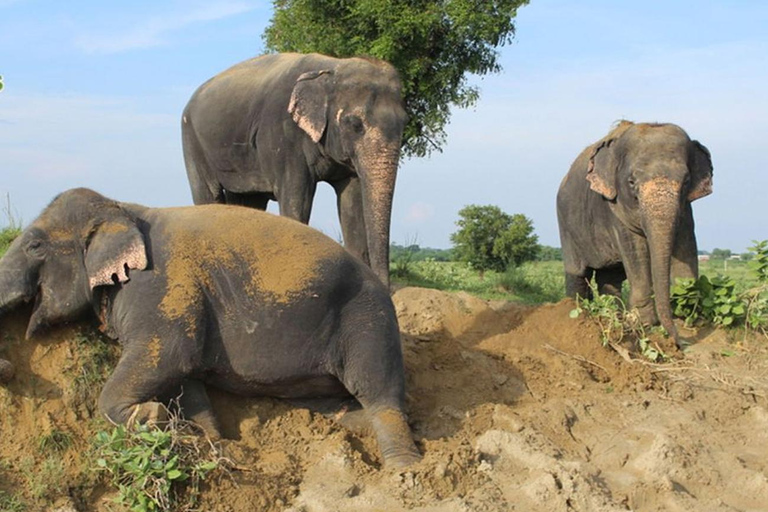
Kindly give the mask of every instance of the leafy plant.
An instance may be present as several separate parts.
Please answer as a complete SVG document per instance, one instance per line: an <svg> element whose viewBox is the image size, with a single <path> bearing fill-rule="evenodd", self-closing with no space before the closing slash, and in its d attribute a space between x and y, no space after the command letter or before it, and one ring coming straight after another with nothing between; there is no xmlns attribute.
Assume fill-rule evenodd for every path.
<svg viewBox="0 0 768 512"><path fill-rule="evenodd" d="M635 314L629 312L621 298L611 295L599 293L594 279L589 283L592 299L576 297L576 307L570 313L570 318L576 318L583 314L595 321L600 329L601 343L605 346L611 344L617 344L629 337L633 338L642 356L651 361L656 361L667 358L666 354L656 345L652 343L642 323L637 319Z"/></svg>
<svg viewBox="0 0 768 512"><path fill-rule="evenodd" d="M672 289L671 299L674 315L685 319L686 325L693 325L698 322L709 322L715 325L726 327L745 325L748 329L759 330L765 333L768 328L768 241L755 241L750 250L755 253L746 264L753 274L757 284L741 293L737 292L739 285L733 277L720 275L709 278L704 274L697 279L679 279Z"/></svg>
<svg viewBox="0 0 768 512"><path fill-rule="evenodd" d="M110 483L118 489L117 501L135 512L160 511L184 511L193 509L199 497L199 485L211 472L221 467L225 459L220 457L215 447L194 433L192 425L172 415L170 421L162 428L148 424L129 427L118 425L111 432L101 431L97 433L94 442L97 469L106 473Z"/></svg>
<svg viewBox="0 0 768 512"><path fill-rule="evenodd" d="M750 269L756 276L759 283L764 284L768 284L768 240L764 240L762 241L753 241L754 245L748 249L754 252L754 255L751 260L746 263Z"/></svg>
<svg viewBox="0 0 768 512"><path fill-rule="evenodd" d="M705 274L696 279L679 279L673 287L671 293L671 298L674 315L685 319L686 325L691 326L701 318L716 325L725 326L736 325L745 319L746 313L746 308L741 298L735 291L736 283L732 278L719 275L714 277L710 280Z"/></svg>

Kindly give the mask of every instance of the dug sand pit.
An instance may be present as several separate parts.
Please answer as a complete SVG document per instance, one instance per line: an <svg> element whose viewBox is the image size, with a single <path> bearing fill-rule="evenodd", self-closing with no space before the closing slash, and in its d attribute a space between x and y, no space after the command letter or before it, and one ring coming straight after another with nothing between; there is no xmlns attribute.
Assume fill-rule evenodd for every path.
<svg viewBox="0 0 768 512"><path fill-rule="evenodd" d="M572 301L535 307L487 302L468 295L405 287L393 296L399 315L407 373L409 417L423 460L404 470L382 469L375 439L362 420L354 430L342 426L360 413L351 402L307 406L274 399L245 399L212 390L211 397L226 438L221 447L234 464L231 474L214 476L205 483L200 510L228 512L275 511L307 512L404 510L433 511L711 511L768 510L768 340L758 336L734 341L722 330L684 334L697 340L685 357L661 365L631 360L600 344L598 330L587 318L569 319ZM0 424L0 492L13 493L29 504L28 510L44 510L67 496L79 512L121 510L109 500L115 496L88 467L87 448L95 431L109 426L94 419L93 404L73 392L84 348L75 331L63 329L39 340L22 341L26 320L21 313L0 322L5 341L0 356L13 364L16 374L0 392L3 414ZM71 443L60 451L61 479L42 494L34 477L51 464L39 438L55 431L70 432Z"/></svg>

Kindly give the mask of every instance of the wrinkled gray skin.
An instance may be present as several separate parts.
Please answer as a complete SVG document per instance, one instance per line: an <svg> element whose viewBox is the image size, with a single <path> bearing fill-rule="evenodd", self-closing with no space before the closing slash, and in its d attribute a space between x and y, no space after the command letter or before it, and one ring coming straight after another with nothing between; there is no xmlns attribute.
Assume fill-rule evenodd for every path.
<svg viewBox="0 0 768 512"><path fill-rule="evenodd" d="M215 76L197 89L185 109L182 120L184 158L195 204L218 203L242 204L265 210L269 200L277 200L282 215L308 224L317 182L329 182L335 190L341 228L346 248L370 265L384 283L389 284L389 235L392 203L403 130L406 118L398 74L392 66L382 61L361 58L337 59L315 54L272 54L244 61Z"/></svg>
<svg viewBox="0 0 768 512"><path fill-rule="evenodd" d="M404 374L398 327L389 292L370 269L329 238L293 220L250 209L224 205L155 209L113 201L87 189L72 189L58 196L14 242L0 262L0 314L23 302L35 301L26 336L32 336L43 327L96 313L104 331L122 344L122 356L100 395L99 408L116 423L162 419L163 402L181 393L181 409L215 438L219 432L204 386L211 385L236 394L284 397L355 396L371 417L385 464L400 467L420 459L403 412Z"/></svg>
<svg viewBox="0 0 768 512"><path fill-rule="evenodd" d="M594 272L599 292L620 295L622 281L628 278L630 286L629 306L637 309L641 321L647 324L661 323L680 347L681 342L672 319L670 303L670 278L698 277L697 251L691 202L712 192L712 165L709 152L703 145L690 139L680 127L672 124L639 124L623 121L607 136L584 150L575 161L562 182L557 197L557 210L566 276L566 293L570 296L590 297L587 281Z"/></svg>

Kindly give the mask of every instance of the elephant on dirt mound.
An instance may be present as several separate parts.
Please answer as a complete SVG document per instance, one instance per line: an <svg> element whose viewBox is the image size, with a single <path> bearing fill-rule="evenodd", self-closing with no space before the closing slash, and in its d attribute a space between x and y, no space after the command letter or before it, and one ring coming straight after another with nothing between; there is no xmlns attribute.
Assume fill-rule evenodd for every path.
<svg viewBox="0 0 768 512"><path fill-rule="evenodd" d="M670 277L698 277L697 248L691 202L711 193L713 169L710 154L706 147L689 137L683 129L673 124L637 123L622 121L607 136L588 147L580 154L561 183L557 198L557 211L566 277L566 294L589 297L587 282L594 273L599 293L620 294L622 282L627 278L630 285L629 306L636 309L641 320L648 325L660 322L680 346L681 342L673 321L670 303Z"/></svg>
<svg viewBox="0 0 768 512"><path fill-rule="evenodd" d="M108 335L121 341L122 356L98 398L100 410L114 422L162 420L165 401L181 394L180 409L215 438L218 429L204 385L214 386L235 394L284 397L355 396L370 416L385 464L402 467L419 459L404 412L404 372L397 320L389 292L371 270L328 237L293 220L250 209L224 205L157 209L113 201L89 189L73 189L60 194L15 241L0 261L0 314L23 302L34 301L27 338L46 326L95 313Z"/></svg>
<svg viewBox="0 0 768 512"><path fill-rule="evenodd" d="M389 284L389 237L392 202L406 116L398 73L389 63L369 58L338 59L316 54L287 54L266 55L242 62L213 77L196 90L184 110L182 121L183 149L188 178L195 204L224 203L245 205L265 210L270 199L279 202L280 214L308 224L317 182L329 182L335 190L342 234L347 249L370 265L384 283Z"/></svg>

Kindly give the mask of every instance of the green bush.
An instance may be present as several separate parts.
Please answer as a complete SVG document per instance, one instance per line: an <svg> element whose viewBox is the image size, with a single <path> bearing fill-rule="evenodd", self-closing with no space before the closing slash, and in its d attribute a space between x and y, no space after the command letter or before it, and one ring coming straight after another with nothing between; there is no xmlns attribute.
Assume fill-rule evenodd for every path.
<svg viewBox="0 0 768 512"><path fill-rule="evenodd" d="M97 469L106 473L110 483L118 489L117 501L134 512L171 511L185 511L195 509L199 495L199 484L210 473L220 467L224 461L210 443L206 442L191 431L191 424L173 417L164 428L148 425L141 425L133 427L117 426L110 432L101 431L97 433L94 442Z"/></svg>
<svg viewBox="0 0 768 512"><path fill-rule="evenodd" d="M743 321L746 315L746 306L735 290L736 284L733 279L725 276L715 276L710 280L705 274L696 279L678 279L671 292L671 298L674 315L684 319L687 326L693 325L700 319L725 327L738 324Z"/></svg>
<svg viewBox="0 0 768 512"><path fill-rule="evenodd" d="M703 274L697 279L679 279L672 288L671 301L674 315L683 318L688 326L706 322L725 327L745 326L749 329L760 330L765 333L768 326L768 241L755 241L751 249L753 255L746 265L752 275L750 280L742 274L739 280L732 276L716 275L711 278ZM747 289L747 283L753 285Z"/></svg>

